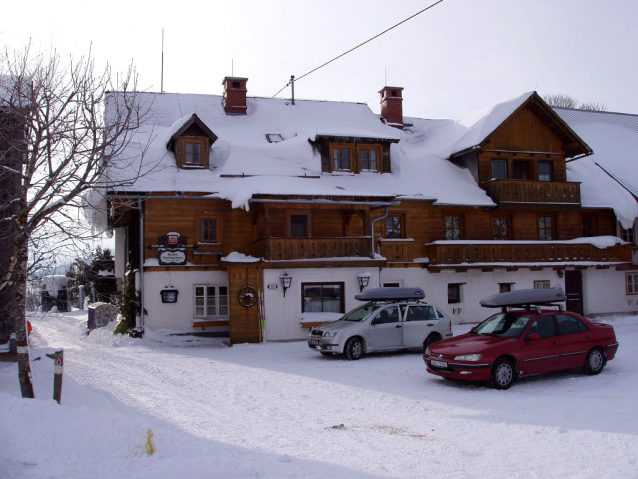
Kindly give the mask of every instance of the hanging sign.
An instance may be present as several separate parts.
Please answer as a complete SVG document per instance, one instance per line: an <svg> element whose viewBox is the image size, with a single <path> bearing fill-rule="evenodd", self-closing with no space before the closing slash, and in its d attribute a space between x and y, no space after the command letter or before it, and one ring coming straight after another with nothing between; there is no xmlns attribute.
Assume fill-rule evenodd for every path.
<svg viewBox="0 0 638 479"><path fill-rule="evenodd" d="M169 232L164 236L159 238L160 245L158 250L159 262L160 265L186 265L187 261L186 245L186 238L182 236L177 232Z"/></svg>
<svg viewBox="0 0 638 479"><path fill-rule="evenodd" d="M159 248L159 265L186 265L187 259L186 248L176 247L174 248Z"/></svg>

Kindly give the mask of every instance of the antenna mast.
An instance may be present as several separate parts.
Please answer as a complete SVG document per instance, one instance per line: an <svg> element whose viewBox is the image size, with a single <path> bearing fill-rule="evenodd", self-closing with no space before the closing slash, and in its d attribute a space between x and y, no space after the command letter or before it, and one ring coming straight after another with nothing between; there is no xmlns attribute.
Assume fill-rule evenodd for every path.
<svg viewBox="0 0 638 479"><path fill-rule="evenodd" d="M164 28L162 28L162 43L161 62L161 93L163 93L164 92L163 81L164 59Z"/></svg>

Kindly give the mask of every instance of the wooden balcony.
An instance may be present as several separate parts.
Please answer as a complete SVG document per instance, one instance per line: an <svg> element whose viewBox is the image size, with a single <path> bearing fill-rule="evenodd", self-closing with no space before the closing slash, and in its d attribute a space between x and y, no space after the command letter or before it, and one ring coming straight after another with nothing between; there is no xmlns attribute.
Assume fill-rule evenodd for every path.
<svg viewBox="0 0 638 479"><path fill-rule="evenodd" d="M524 208L538 204L544 204L557 205L562 209L571 207L575 208L580 207L581 202L580 191L580 183L576 182L547 182L507 179L509 180L493 180L483 183L482 186L495 203L500 205L505 204Z"/></svg>
<svg viewBox="0 0 638 479"><path fill-rule="evenodd" d="M632 259L631 245L616 245L602 249L590 244L563 242L532 242L526 243L517 241L506 244L492 241L462 243L447 241L438 241L426 245L426 255L430 261L430 266L445 265L462 265L504 263L508 265L546 263L631 263Z"/></svg>
<svg viewBox="0 0 638 479"><path fill-rule="evenodd" d="M341 237L319 238L269 238L260 240L254 243L254 255L271 261L284 260L296 260L347 257L358 257L370 259L371 243L370 237Z"/></svg>
<svg viewBox="0 0 638 479"><path fill-rule="evenodd" d="M423 251L422 243L417 243L413 240L400 240L382 239L379 244L380 248L380 254L387 259L388 262L395 263L411 262L416 258L420 256Z"/></svg>

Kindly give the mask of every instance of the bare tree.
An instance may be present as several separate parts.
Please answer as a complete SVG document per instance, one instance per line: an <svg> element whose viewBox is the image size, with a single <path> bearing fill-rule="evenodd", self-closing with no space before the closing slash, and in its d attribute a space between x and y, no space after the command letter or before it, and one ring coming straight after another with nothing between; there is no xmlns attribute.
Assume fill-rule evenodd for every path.
<svg viewBox="0 0 638 479"><path fill-rule="evenodd" d="M33 397L27 342L25 303L30 244L52 245L51 238L78 238L77 217L72 214L73 208L83 208L86 194L92 189L99 188L107 181L105 172L128 144L148 111L148 106L141 105L137 90L137 77L132 65L125 74L113 76L109 67L97 72L91 55L63 62L57 51L47 55L33 53L29 47L20 52L5 52L0 65L0 185L14 193L0 199L0 234L5 254L4 261L0 261L0 291L14 288L16 305L13 312L18 351L19 379L23 397ZM31 264L36 265L53 252L48 246L39 249ZM113 97L113 91L116 97L116 108L111 108L108 118L104 115L105 102ZM133 167L121 183L130 184L140 173ZM139 155L144 156L145 147L140 144Z"/></svg>
<svg viewBox="0 0 638 479"><path fill-rule="evenodd" d="M552 94L546 95L543 98L548 105L553 107L557 107L597 111L606 111L607 109L606 105L601 102L580 102L570 95L564 94Z"/></svg>
<svg viewBox="0 0 638 479"><path fill-rule="evenodd" d="M582 102L578 107L578 108L583 110L598 111L607 111L607 105L601 102Z"/></svg>
<svg viewBox="0 0 638 479"><path fill-rule="evenodd" d="M574 98L569 95L563 94L551 94L549 95L545 95L543 98L548 105L553 107L574 108L578 108L578 101Z"/></svg>

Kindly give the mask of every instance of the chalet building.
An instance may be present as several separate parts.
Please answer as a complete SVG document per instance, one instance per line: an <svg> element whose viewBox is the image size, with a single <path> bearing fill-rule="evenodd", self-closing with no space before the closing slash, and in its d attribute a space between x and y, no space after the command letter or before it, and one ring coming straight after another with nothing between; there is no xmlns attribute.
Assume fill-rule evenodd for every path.
<svg viewBox="0 0 638 479"><path fill-rule="evenodd" d="M479 298L504 290L561 285L568 294L567 308L586 314L638 312L636 275L632 261L633 223L638 214L635 193L619 178L603 171L589 141L589 129L568 111L554 111L533 91L457 121L410 118L402 116L403 88L387 86L380 91L381 116L375 114L363 103L247 98L247 78L228 77L223 80L224 95L142 94L152 107L149 117L117 167L109 169L108 176L117 183L138 170L143 174L129 186L106 190L108 225L115 233L116 275L122 279L126 263L139 270L137 283L144 307L138 323L145 328L228 333L231 343L305 338L309 326L334 319L359 304L353 297L362 289L383 286L421 286L428 300L446 311L457 322L476 322L491 313L479 306ZM112 108L121 98L114 92L108 104ZM147 148L141 164L136 154Z"/></svg>

